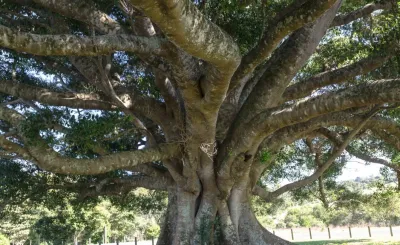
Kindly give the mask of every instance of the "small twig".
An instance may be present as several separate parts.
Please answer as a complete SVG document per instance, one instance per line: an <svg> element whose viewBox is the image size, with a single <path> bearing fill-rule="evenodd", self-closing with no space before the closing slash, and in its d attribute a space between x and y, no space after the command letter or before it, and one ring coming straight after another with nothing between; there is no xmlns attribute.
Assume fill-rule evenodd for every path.
<svg viewBox="0 0 400 245"><path fill-rule="evenodd" d="M0 105L3 106L11 105L16 104L23 102L24 101L20 98L9 102L5 102L1 104Z"/></svg>
<svg viewBox="0 0 400 245"><path fill-rule="evenodd" d="M27 104L26 105L30 106L37 111L40 111L41 110L38 106L34 104L34 102L26 100L23 100L22 98L23 103Z"/></svg>
<svg viewBox="0 0 400 245"><path fill-rule="evenodd" d="M110 179L108 178L101 180L100 182L95 185L95 188L97 192L100 192L106 184L110 183Z"/></svg>
<svg viewBox="0 0 400 245"><path fill-rule="evenodd" d="M73 90L69 88L68 87L68 86L63 79L61 74L58 75L59 79L59 82L56 82L59 84L65 89L70 92L77 92Z"/></svg>

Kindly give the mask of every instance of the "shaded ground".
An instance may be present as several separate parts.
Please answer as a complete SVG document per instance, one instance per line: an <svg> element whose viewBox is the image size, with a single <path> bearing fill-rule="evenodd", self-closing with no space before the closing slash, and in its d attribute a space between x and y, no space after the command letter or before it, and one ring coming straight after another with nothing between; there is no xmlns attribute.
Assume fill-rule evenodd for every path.
<svg viewBox="0 0 400 245"><path fill-rule="evenodd" d="M400 245L400 241L391 240L384 241L380 240L360 239L352 239L350 240L328 240L312 241L300 242L296 242L296 244L301 245ZM152 241L138 241L138 245L152 245ZM125 243L120 243L120 245L134 245L134 242L127 242ZM104 244L107 245L115 245L115 243L110 243L108 244ZM155 239L154 244L156 244L156 240Z"/></svg>
<svg viewBox="0 0 400 245"><path fill-rule="evenodd" d="M312 239L310 239L309 230L308 228L293 228L293 235L294 241L322 240L330 241L329 236L328 230L325 226L325 228L311 228L312 235ZM372 239L384 241L400 241L400 226L393 226L392 229L393 237L391 236L390 227L370 227L371 237ZM349 227L330 227L330 233L332 241L339 240L350 239ZM368 231L368 227L352 227L351 230L352 239L355 240L366 239L370 239L370 235ZM275 234L282 238L287 240L292 241L291 229L274 229Z"/></svg>
<svg viewBox="0 0 400 245"><path fill-rule="evenodd" d="M400 245L400 241L377 241L366 239L353 239L351 240L330 240L312 241L302 242L298 242L295 244L302 245Z"/></svg>
<svg viewBox="0 0 400 245"><path fill-rule="evenodd" d="M139 241L138 240L137 245L152 245L152 241L150 240L146 240L148 241ZM135 242L121 242L118 244L123 245L135 245ZM105 245L116 245L116 243L108 243L106 244L102 244ZM154 244L158 243L157 242L157 239L154 239Z"/></svg>

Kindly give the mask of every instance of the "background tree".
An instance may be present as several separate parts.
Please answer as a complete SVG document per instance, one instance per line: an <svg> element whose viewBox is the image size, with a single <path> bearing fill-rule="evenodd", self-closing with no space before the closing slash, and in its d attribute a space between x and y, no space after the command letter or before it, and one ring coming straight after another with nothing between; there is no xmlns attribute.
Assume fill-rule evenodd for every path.
<svg viewBox="0 0 400 245"><path fill-rule="evenodd" d="M138 187L168 192L168 207L158 244L290 244L264 229L256 219L249 199L256 194L266 201L273 201L281 194L316 182L361 135L366 135L365 146L383 145L385 153L396 159L400 147L399 114L400 90L398 49L399 37L398 2L392 0L375 2L331 0L271 1L234 1L146 0L88 1L2 0L0 20L1 76L0 138L1 156L7 167L17 169L14 174L22 174L35 183L35 188L23 187L31 194L43 190L52 195L75 192L81 200L103 195L122 195ZM258 180L269 173L282 148L298 140L312 139L316 136L329 139L332 143L326 158L315 158L312 175L268 192ZM29 199L29 195L9 195L9 205ZM367 156L379 157L380 149ZM7 183L14 179L8 174Z"/></svg>
<svg viewBox="0 0 400 245"><path fill-rule="evenodd" d="M301 195L296 191L286 193L279 198L280 202L266 203L258 198L253 198L253 206L257 217L261 224L269 229L309 227L315 227L322 228L326 227L369 226L398 226L400 221L398 213L392 211L400 208L399 195L392 183L384 182L384 179L379 177L354 179L340 182L334 191L328 189L327 194L329 198L329 208L327 209L316 194L314 196L314 191L318 194L318 182L315 183L315 188L303 188L299 190L306 189Z"/></svg>
<svg viewBox="0 0 400 245"><path fill-rule="evenodd" d="M6 245L10 244L10 242L7 237L6 237L2 234L0 234L0 244L2 245Z"/></svg>
<svg viewBox="0 0 400 245"><path fill-rule="evenodd" d="M50 207L45 203L40 204L36 203L31 203L31 205L21 205L17 208L7 208L7 211L2 212L0 231L5 234L15 243L22 244L29 244L38 245L40 241L49 244L74 244L79 241L84 244L88 243L90 239L92 243L103 242L104 228L106 228L106 240L113 242L119 239L121 241L127 239L132 241L135 237L141 240L145 239L148 233L150 238L158 236L160 229L157 218L157 213L149 213L144 209L140 211L134 211L128 206L114 205L108 200L101 198L99 200L74 204L75 200L70 199L65 203L56 207Z"/></svg>

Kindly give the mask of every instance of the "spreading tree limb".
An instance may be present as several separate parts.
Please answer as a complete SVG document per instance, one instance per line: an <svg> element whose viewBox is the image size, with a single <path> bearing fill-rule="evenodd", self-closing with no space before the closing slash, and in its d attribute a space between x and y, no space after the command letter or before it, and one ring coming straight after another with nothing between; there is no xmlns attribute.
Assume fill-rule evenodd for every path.
<svg viewBox="0 0 400 245"><path fill-rule="evenodd" d="M325 0L311 1L304 0L300 1L296 1L287 7L288 8L278 15L268 24L268 28L264 32L262 37L257 45L243 57L240 65L235 73L229 88L232 89L247 75L253 72L256 67L268 58L279 43L285 36L307 24L313 22L327 10L332 7L336 0L331 0L329 1Z"/></svg>
<svg viewBox="0 0 400 245"><path fill-rule="evenodd" d="M346 146L346 151L350 154L358 158L367 162L380 164L388 167L396 171L400 171L400 165L393 163L381 158L372 156L367 153L359 151L350 146L348 146L347 148ZM316 131L320 133L326 137L335 144L337 145L342 143L343 141L341 136L334 132L326 128L321 128Z"/></svg>
<svg viewBox="0 0 400 245"><path fill-rule="evenodd" d="M358 133L365 125L369 119L375 115L380 109L380 106L378 106L373 109L357 127L353 129L345 139L340 146L338 146L332 154L313 174L308 177L303 179L283 186L276 190L272 192L266 192L261 186L256 186L253 190L253 194L260 196L264 200L268 202L279 196L284 193L307 185L313 182L319 178L334 162L336 158L340 156L353 139Z"/></svg>
<svg viewBox="0 0 400 245"><path fill-rule="evenodd" d="M163 48L163 40L156 37L142 37L130 35L106 35L90 37L81 37L74 35L43 35L19 32L4 26L0 25L0 31L2 34L0 37L0 46L22 52L26 52L31 54L49 56L51 55L56 56L95 56L105 54L110 54L116 51L125 51L148 54L154 54L161 55L165 51Z"/></svg>
<svg viewBox="0 0 400 245"><path fill-rule="evenodd" d="M18 145L8 140L3 136L1 136L1 142L4 148L21 155L28 160L32 160L40 167L45 170L55 173L82 175L94 175L109 172L113 170L130 168L142 163L146 163L169 159L178 156L181 151L181 147L179 143L175 143L163 144L141 150L120 152L91 159L78 159L62 156L40 139L38 135L34 142L29 143L29 139L26 139L22 131L19 133L25 139L25 143L24 147ZM21 123L25 120L24 116L10 109L4 107L0 107L0 119L7 121L19 129Z"/></svg>
<svg viewBox="0 0 400 245"><path fill-rule="evenodd" d="M0 92L2 92L26 100L30 100L53 106L64 106L72 108L76 108L94 110L103 110L108 111L113 110L117 110L118 108L113 102L94 93L90 94L69 92L56 92L48 89L7 80L0 81ZM123 90L118 92L119 95L124 98L124 102L128 109L132 110L157 122L165 121L168 118L165 114L165 108L163 103L157 101L152 98L144 97L135 93L131 90L127 91Z"/></svg>
<svg viewBox="0 0 400 245"><path fill-rule="evenodd" d="M306 121L315 117L328 113L344 110L355 107L361 107L373 104L392 103L399 101L398 93L400 93L400 79L393 79L391 80L381 80L369 82L348 88L342 91L334 92L325 94L299 102L289 106L281 106L260 114L253 120L251 124L258 127L265 127L259 132L270 132L287 125L287 126Z"/></svg>
<svg viewBox="0 0 400 245"><path fill-rule="evenodd" d="M60 0L56 1L46 0L31 0L34 2L52 11L56 12L60 14L80 21L86 23L95 28L103 33L115 34L123 31L123 30L120 24L105 13L97 9L92 1L88 0L83 1L77 0Z"/></svg>
<svg viewBox="0 0 400 245"><path fill-rule="evenodd" d="M157 24L171 41L191 55L202 59L222 69L226 68L235 69L239 58L239 51L237 45L229 35L212 22L198 10L196 6L190 1L179 1L167 0L163 1L153 0L129 0L132 4L144 12L151 20Z"/></svg>
<svg viewBox="0 0 400 245"><path fill-rule="evenodd" d="M313 76L305 80L300 81L288 87L285 91L282 97L283 101L293 100L296 99L303 98L311 94L313 90L321 88L325 86L342 83L358 75L362 75L374 70L379 67L383 65L393 54L386 53L383 55L373 55L372 57L368 57L354 63L335 70L323 72Z"/></svg>
<svg viewBox="0 0 400 245"><path fill-rule="evenodd" d="M380 10L388 10L394 8L397 4L393 1L389 0L385 0L378 3L371 3L364 6L354 11L347 14L336 16L331 25L331 27L345 25L351 22L369 15L375 11Z"/></svg>

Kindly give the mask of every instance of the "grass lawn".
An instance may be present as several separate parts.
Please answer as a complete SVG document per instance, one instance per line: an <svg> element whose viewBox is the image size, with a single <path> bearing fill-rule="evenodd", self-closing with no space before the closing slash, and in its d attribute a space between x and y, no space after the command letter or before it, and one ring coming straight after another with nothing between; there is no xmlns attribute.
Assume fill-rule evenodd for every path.
<svg viewBox="0 0 400 245"><path fill-rule="evenodd" d="M302 245L400 245L400 241L377 241L365 239L354 239L352 240L332 240L318 241L302 242L298 242L295 244Z"/></svg>

